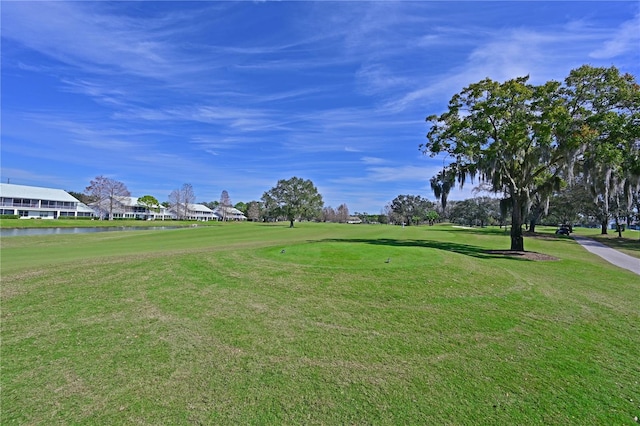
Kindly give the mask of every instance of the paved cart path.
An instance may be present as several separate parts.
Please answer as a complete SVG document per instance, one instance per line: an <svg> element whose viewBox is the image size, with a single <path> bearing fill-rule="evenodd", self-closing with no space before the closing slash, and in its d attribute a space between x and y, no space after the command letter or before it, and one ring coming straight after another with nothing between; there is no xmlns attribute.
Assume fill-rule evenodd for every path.
<svg viewBox="0 0 640 426"><path fill-rule="evenodd" d="M639 275L640 275L640 259L631 256L611 248L594 240L585 237L577 236L572 237L588 251L601 257L610 263L622 268L632 271Z"/></svg>

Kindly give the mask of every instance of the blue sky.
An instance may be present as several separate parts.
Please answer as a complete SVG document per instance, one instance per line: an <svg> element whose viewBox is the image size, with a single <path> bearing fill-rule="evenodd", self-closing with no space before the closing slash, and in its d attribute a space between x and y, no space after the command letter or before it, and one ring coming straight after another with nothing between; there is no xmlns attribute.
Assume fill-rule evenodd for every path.
<svg viewBox="0 0 640 426"><path fill-rule="evenodd" d="M571 70L585 64L617 67L638 77L640 64L640 2L616 2L404 2L216 2L210 1L188 2L25 2L1 1L1 182L83 191L93 177L103 175L124 182L134 196L152 195L162 201L185 183L192 183L198 202L219 200L222 190L227 190L233 202L257 200L280 180L295 176L314 181L328 206L346 203L351 212L379 213L384 205L401 193L433 198L427 180L443 167L443 159L423 156L418 149L428 130L424 117L443 112L451 96L467 85L487 77L500 81L529 74L533 83L563 79ZM452 200L471 197L472 185L452 192Z"/></svg>

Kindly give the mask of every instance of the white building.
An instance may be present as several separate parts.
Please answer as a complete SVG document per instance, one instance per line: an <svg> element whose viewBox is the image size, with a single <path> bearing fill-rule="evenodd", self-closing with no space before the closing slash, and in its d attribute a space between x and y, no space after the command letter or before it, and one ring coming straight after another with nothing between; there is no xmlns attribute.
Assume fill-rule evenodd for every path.
<svg viewBox="0 0 640 426"><path fill-rule="evenodd" d="M349 216L348 220L347 221L348 224L361 224L362 222L362 220L357 216Z"/></svg>
<svg viewBox="0 0 640 426"><path fill-rule="evenodd" d="M203 221L220 220L242 221L248 219L241 211L232 207L227 207L224 211L220 208L213 210L203 204L189 204L185 215L184 209L168 208L161 205L149 207L139 203L139 198L118 196L113 198L113 204L107 200L87 206L63 190L11 184L0 184L0 214L15 215L26 218L56 219L62 217L91 217L108 218L110 210L114 219L163 220L179 219Z"/></svg>
<svg viewBox="0 0 640 426"><path fill-rule="evenodd" d="M113 219L131 219L154 220L169 220L174 218L167 208L161 205L149 207L145 205L140 204L137 197L114 196L112 207L110 200L105 200L99 203L90 204L98 217L108 218L110 209L112 214Z"/></svg>
<svg viewBox="0 0 640 426"><path fill-rule="evenodd" d="M204 205L200 204L188 204L187 206L186 213L183 205L179 206L179 208L173 207L169 209L169 214L171 214L172 218L177 219L204 221L218 220L213 210Z"/></svg>
<svg viewBox="0 0 640 426"><path fill-rule="evenodd" d="M62 217L91 217L94 215L91 209L63 190L59 189L0 183L0 214L11 215L16 215L22 218L56 219Z"/></svg>
<svg viewBox="0 0 640 426"><path fill-rule="evenodd" d="M238 221L242 221L247 220L247 218L243 213L243 212L233 207L218 207L214 212L217 220Z"/></svg>

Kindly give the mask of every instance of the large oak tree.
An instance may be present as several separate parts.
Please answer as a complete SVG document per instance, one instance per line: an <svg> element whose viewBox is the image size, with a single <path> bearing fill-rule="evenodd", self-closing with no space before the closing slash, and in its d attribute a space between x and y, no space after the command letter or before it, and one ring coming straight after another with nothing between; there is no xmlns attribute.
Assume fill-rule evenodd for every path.
<svg viewBox="0 0 640 426"><path fill-rule="evenodd" d="M443 153L453 160L431 184L437 188L439 182L451 182L450 176L455 176L461 187L468 178L477 178L482 182L489 183L492 190L503 195L511 207L511 250L524 251L523 231L522 227L534 194L550 194L549 188L558 187L561 181L560 173L566 162L568 152L575 149L571 139L558 139L554 125L565 115L563 100L559 94L559 83L551 82L538 86L528 84L528 77L521 77L501 83L488 79L470 85L451 98L446 113L426 117L431 126L427 136L428 142L419 146L424 153L433 156ZM440 186L439 195L445 194L448 188Z"/></svg>
<svg viewBox="0 0 640 426"><path fill-rule="evenodd" d="M428 211L432 210L434 206L432 202L419 196L409 195L399 195L391 202L390 207L393 212L402 222L404 224L410 225L415 223L417 225L422 220L426 218Z"/></svg>
<svg viewBox="0 0 640 426"><path fill-rule="evenodd" d="M304 180L295 176L288 180L279 180L276 186L263 194L262 199L265 207L269 212L272 217L283 217L290 221L290 227L294 227L294 221L297 219L312 219L319 216L323 206L322 196L318 192L311 180Z"/></svg>

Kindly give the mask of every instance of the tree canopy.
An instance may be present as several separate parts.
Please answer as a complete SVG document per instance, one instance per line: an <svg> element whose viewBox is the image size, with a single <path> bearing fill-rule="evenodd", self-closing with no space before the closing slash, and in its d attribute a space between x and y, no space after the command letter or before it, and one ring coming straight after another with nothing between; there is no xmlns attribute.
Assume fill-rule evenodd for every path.
<svg viewBox="0 0 640 426"><path fill-rule="evenodd" d="M615 176L625 175L624 182L637 182L639 179L627 179L636 166L638 154L633 152L633 145L638 146L638 86L631 76L620 77L615 68L599 69L586 66L573 72L563 85L553 80L539 86L530 84L528 75L501 83L488 79L470 85L451 98L446 113L426 117L431 126L427 136L428 142L419 146L423 153L433 156L444 154L453 160L430 182L435 194L445 202L451 185L455 180L462 187L468 179L478 178L480 182L489 183L492 191L502 194L511 211L511 250L524 250L522 226L534 201L540 205L546 205L549 198L561 185L564 178L571 178L574 165L581 161L585 166L592 157L606 162L608 158L622 158L616 164L629 164ZM620 155L609 156L598 151L611 149ZM595 142L616 141L603 147ZM595 89L596 82L609 81ZM592 176L597 168L588 167ZM606 187L594 191L606 193ZM604 184L610 188L616 185Z"/></svg>
<svg viewBox="0 0 640 426"><path fill-rule="evenodd" d="M169 196L169 202L171 207L174 211L179 219L186 219L189 215L191 206L195 201L196 197L192 185L186 182L181 188L172 191Z"/></svg>
<svg viewBox="0 0 640 426"><path fill-rule="evenodd" d="M290 227L294 227L294 221L297 219L312 219L318 217L323 207L323 201L321 196L311 180L304 180L295 176L288 180L279 180L276 186L263 194L262 198L265 208L272 217L283 217L290 221Z"/></svg>
<svg viewBox="0 0 640 426"><path fill-rule="evenodd" d="M154 197L150 195L145 195L143 196L138 198L137 203L141 206L149 210L150 211L159 212L160 208L160 204L158 200Z"/></svg>
<svg viewBox="0 0 640 426"><path fill-rule="evenodd" d="M424 219L429 221L428 212L434 209L434 204L430 201L419 196L409 195L399 195L391 202L390 207L391 211L400 219L401 223L408 224L406 225L417 224Z"/></svg>
<svg viewBox="0 0 640 426"><path fill-rule="evenodd" d="M229 194L227 190L223 190L220 199L218 209L222 216L222 221L228 220L229 212L231 207L233 207Z"/></svg>
<svg viewBox="0 0 640 426"><path fill-rule="evenodd" d="M253 221L257 221L260 219L261 213L261 203L257 201L250 201L247 206L246 215L249 220Z"/></svg>
<svg viewBox="0 0 640 426"><path fill-rule="evenodd" d="M634 194L640 191L640 90L635 78L628 74L621 74L615 67L601 68L583 66L570 72L566 80L564 95L568 102L567 108L573 120L573 127L581 129L582 150L576 173L581 173L583 178L579 181L590 191L595 206L601 219L602 233L606 233L608 220L612 217L617 221L619 216L628 214Z"/></svg>
<svg viewBox="0 0 640 426"><path fill-rule="evenodd" d="M114 204L117 200L117 197L129 197L130 193L125 184L121 182L101 175L90 181L90 185L85 188L85 193L95 201L95 205L102 211L107 212L109 220L113 220L113 212Z"/></svg>

